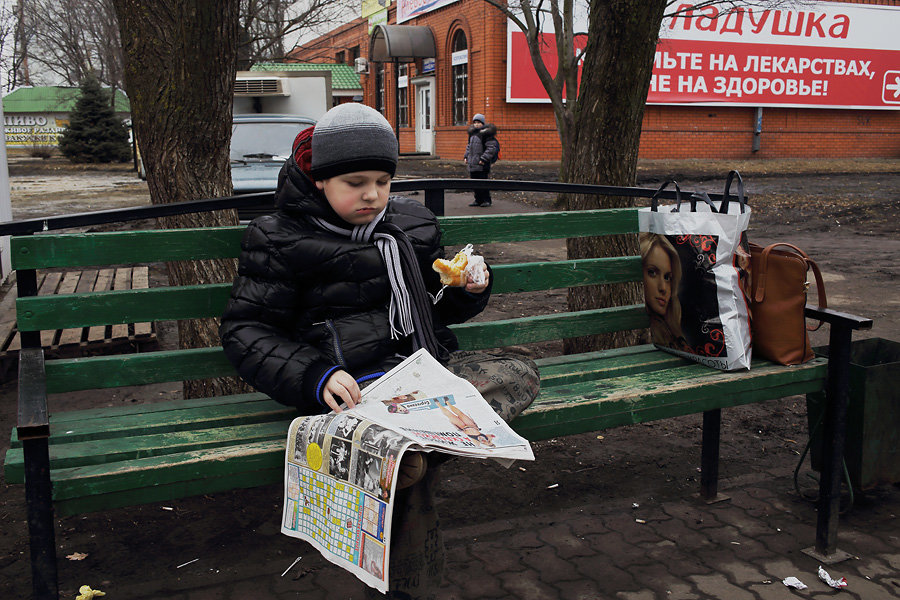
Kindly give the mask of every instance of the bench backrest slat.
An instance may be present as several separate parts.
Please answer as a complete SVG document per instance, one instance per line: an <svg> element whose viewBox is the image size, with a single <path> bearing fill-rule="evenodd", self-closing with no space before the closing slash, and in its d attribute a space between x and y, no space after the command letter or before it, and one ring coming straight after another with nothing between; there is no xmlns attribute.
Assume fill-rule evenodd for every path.
<svg viewBox="0 0 900 600"><path fill-rule="evenodd" d="M638 229L637 209L628 208L624 209L613 209L504 215L490 215L478 217L441 217L442 243L449 245L479 244L505 242L527 241L613 235L627 233L637 233Z"/></svg>
<svg viewBox="0 0 900 600"><path fill-rule="evenodd" d="M17 299L17 319L19 331L52 330L100 325L216 317L222 314L232 287L230 283L111 291L84 294L65 294L25 297ZM499 265L493 267L495 280L494 293L503 293L546 290L597 284L633 281L640 277L640 261L637 256L552 262Z"/></svg>
<svg viewBox="0 0 900 600"><path fill-rule="evenodd" d="M41 234L11 238L11 260L15 269L23 269L89 266L128 263L147 263L161 261L196 260L237 257L240 252L240 243L245 227L230 227L171 230L158 230L72 234Z"/></svg>
<svg viewBox="0 0 900 600"><path fill-rule="evenodd" d="M11 256L14 269L67 267L183 260L194 260L237 257L240 251L239 244L245 227L235 227L113 232L78 234L41 234L13 237L11 241ZM637 209L609 209L605 210L508 215L491 215L476 217L441 217L442 242L448 245L476 244L553 239L571 237L597 236L637 232Z"/></svg>

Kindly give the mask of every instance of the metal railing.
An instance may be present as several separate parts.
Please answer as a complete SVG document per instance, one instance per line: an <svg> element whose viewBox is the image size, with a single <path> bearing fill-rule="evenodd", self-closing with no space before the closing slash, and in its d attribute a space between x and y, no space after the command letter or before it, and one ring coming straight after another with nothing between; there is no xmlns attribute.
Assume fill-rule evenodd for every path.
<svg viewBox="0 0 900 600"><path fill-rule="evenodd" d="M274 212L274 192L259 193L165 204L115 209L29 219L0 223L0 236L13 235L25 235L45 231L87 227L105 224L232 209L253 209L261 212L270 207ZM446 191L468 191L477 190L543 192L548 193L588 194L637 198L650 198L658 191L654 188L625 187L549 182L510 180L432 179L394 180L391 187L392 192L424 191L426 206L438 216L444 215ZM675 190L664 190L658 195L661 200L676 200ZM713 201L723 200L722 194L708 194ZM689 198L692 193L684 191L681 198Z"/></svg>

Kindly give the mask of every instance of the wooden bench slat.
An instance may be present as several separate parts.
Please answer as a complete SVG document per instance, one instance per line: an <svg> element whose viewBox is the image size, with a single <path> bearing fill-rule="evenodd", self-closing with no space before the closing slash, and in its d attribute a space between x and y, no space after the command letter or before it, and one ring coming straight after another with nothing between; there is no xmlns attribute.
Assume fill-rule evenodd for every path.
<svg viewBox="0 0 900 600"><path fill-rule="evenodd" d="M116 268L112 289L118 291L131 290L131 267L126 268ZM128 338L128 326L126 321L125 323L111 324L110 335L110 340Z"/></svg>
<svg viewBox="0 0 900 600"><path fill-rule="evenodd" d="M92 291L99 292L109 290L112 286L114 270L105 268L100 269ZM102 341L106 336L106 325L98 325L89 328L84 343L94 343L98 341ZM20 330L25 331L20 321Z"/></svg>
<svg viewBox="0 0 900 600"><path fill-rule="evenodd" d="M641 279L641 260L639 256L600 258L498 265L492 265L494 282L492 293L510 293L556 289L591 285L637 281Z"/></svg>
<svg viewBox="0 0 900 600"><path fill-rule="evenodd" d="M108 417L102 421L86 420L56 424L51 420L49 441L51 445L81 442L92 440L137 437L154 433L159 433L208 429L215 426L231 426L279 420L296 416L296 409L278 403L269 399L261 400L169 411L165 413L129 414Z"/></svg>
<svg viewBox="0 0 900 600"><path fill-rule="evenodd" d="M62 278L62 272L46 273L38 289L38 295L50 296L55 294L59 283ZM47 347L53 344L57 331L51 330L49 331L41 331L40 337L42 346Z"/></svg>
<svg viewBox="0 0 900 600"><path fill-rule="evenodd" d="M136 290L149 289L149 268L145 266L138 266L133 268L132 275L132 289ZM151 323L142 321L134 323L134 333L135 337L144 337L153 334L153 327Z"/></svg>
<svg viewBox="0 0 900 600"><path fill-rule="evenodd" d="M21 298L18 304L20 330L28 331L77 326L89 326L101 324L134 323L147 323L154 321L215 317L220 316L223 312L231 290L231 284L209 284L202 285L111 291L83 296L76 295Z"/></svg>
<svg viewBox="0 0 900 600"><path fill-rule="evenodd" d="M109 264L111 256L120 264L238 257L239 243L245 229L241 226L230 227L93 233L89 234L53 234L11 237L11 257L15 269L91 266ZM637 208L521 214L517 215L488 215L476 217L440 217L443 244L452 245L524 241L631 233L637 233Z"/></svg>
<svg viewBox="0 0 900 600"><path fill-rule="evenodd" d="M277 464L279 468L279 476L283 476L284 463L285 439L247 443L236 447L213 448L138 459L105 465L91 465L53 471L52 476L54 501L127 490L140 489L147 491L158 486L182 482L195 485L199 493L207 493L202 483L204 479L232 475L236 473L250 473L259 469L271 469Z"/></svg>
<svg viewBox="0 0 900 600"><path fill-rule="evenodd" d="M555 386L541 393L536 402L513 422L513 428L528 439L535 440L684 415L798 394L803 394L823 389L827 363L825 359L818 358L790 369L778 365L757 362L748 372L728 373L714 371L700 364L597 381Z"/></svg>
<svg viewBox="0 0 900 600"><path fill-rule="evenodd" d="M46 362L47 393L59 393L80 390L114 387L231 376L235 375L235 370L220 347L171 351L162 351L56 360Z"/></svg>
<svg viewBox="0 0 900 600"><path fill-rule="evenodd" d="M219 405L225 405L264 400L270 400L264 394L257 392L203 398L177 399L167 400L143 404L131 403L124 405L51 413L51 419L57 423L72 423L80 421L103 419L131 414L163 414L175 410L181 410Z"/></svg>
<svg viewBox="0 0 900 600"><path fill-rule="evenodd" d="M55 267L74 267L106 265L111 263L111 256L119 264L185 260L194 260L238 257L240 250L240 243L245 227L230 227L67 234L49 234L11 238L11 259L16 270Z"/></svg>
<svg viewBox="0 0 900 600"><path fill-rule="evenodd" d="M233 426L218 427L142 435L131 438L94 439L87 441L50 445L50 465L53 470L83 466L110 463L147 457L270 440L285 440L292 417L275 421ZM21 447L9 449L5 460L5 477L8 483L24 483L24 472L23 451Z"/></svg>
<svg viewBox="0 0 900 600"><path fill-rule="evenodd" d="M605 379L692 364L685 359L648 346L649 350L641 352L626 353L619 355L602 354L591 360L580 358L571 362L566 362L549 365L539 365L542 389L546 390L550 387L574 383L581 381Z"/></svg>
<svg viewBox="0 0 900 600"><path fill-rule="evenodd" d="M649 321L644 304L628 306L544 315L484 322L472 322L450 326L458 338L462 350L492 348L567 338L624 330L640 329L648 326Z"/></svg>
<svg viewBox="0 0 900 600"><path fill-rule="evenodd" d="M70 271L65 274L63 281L58 290L58 295L68 295L76 292L82 279L85 277L86 272L78 271ZM60 334L56 347L73 344L80 344L82 337L83 328L79 327L75 328L63 328Z"/></svg>
<svg viewBox="0 0 900 600"><path fill-rule="evenodd" d="M638 232L637 208L614 209L520 214L488 215L475 217L439 217L442 234L442 243L449 245L480 244L500 242L528 241L576 237L599 236Z"/></svg>
<svg viewBox="0 0 900 600"><path fill-rule="evenodd" d="M17 294L17 289L15 283L15 271L10 276L10 287L0 302L0 347L4 352L19 349L10 347L15 341L19 346L16 324L16 315L14 310Z"/></svg>

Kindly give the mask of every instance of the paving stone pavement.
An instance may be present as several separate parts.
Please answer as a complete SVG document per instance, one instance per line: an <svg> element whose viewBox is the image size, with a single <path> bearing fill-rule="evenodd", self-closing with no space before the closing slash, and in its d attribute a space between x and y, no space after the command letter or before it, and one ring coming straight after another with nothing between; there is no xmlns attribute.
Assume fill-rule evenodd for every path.
<svg viewBox="0 0 900 600"><path fill-rule="evenodd" d="M846 578L849 586L838 592L816 577L820 563L801 551L815 540L815 512L813 506L795 495L790 472L761 471L758 477L723 480L719 489L731 499L710 506L689 495L635 503L634 498L614 497L545 513L511 514L508 518L469 525L444 527L448 559L444 586L434 591L433 600L780 600L840 598L863 600L900 599L900 487L887 485L860 499L840 523L839 548L852 556L848 560L824 567L834 579ZM280 575L294 558L282 552L266 563L245 564L216 584L191 585L189 573L164 585L130 590L126 597L165 597L170 600L262 598L318 600L378 598L353 577L329 563L303 542L289 541L287 545L304 559L284 577ZM793 575L809 587L801 591L786 587L781 581ZM438 508L446 508L459 499L440 498Z"/></svg>

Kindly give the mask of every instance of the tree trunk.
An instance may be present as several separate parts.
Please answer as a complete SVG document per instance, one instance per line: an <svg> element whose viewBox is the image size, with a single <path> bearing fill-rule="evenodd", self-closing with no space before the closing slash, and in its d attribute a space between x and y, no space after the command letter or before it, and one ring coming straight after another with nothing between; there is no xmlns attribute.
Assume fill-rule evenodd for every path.
<svg viewBox="0 0 900 600"><path fill-rule="evenodd" d="M621 186L634 186L643 113L649 86L654 54L666 0L592 0L589 18L589 34L571 137L560 171L560 181ZM569 289L568 297L569 309L574 310L643 303L638 284L617 284ZM633 255L639 254L636 235L569 239L566 244L569 258ZM566 352L573 353L632 344L641 336L640 332L619 332L567 340ZM583 195L566 195L560 200L567 210L629 207L634 205L630 198Z"/></svg>
<svg viewBox="0 0 900 600"><path fill-rule="evenodd" d="M125 80L131 104L134 132L143 157L152 204L160 204L226 196L232 194L229 155L238 35L238 0L158 0L152 3L139 0L114 0L125 60ZM167 264L170 285L229 282L236 276L235 260L214 260L171 263ZM183 348L218 346L217 319L179 321L179 346ZM237 225L236 211L213 212L161 218L159 227L172 228ZM235 379L185 382L185 397L195 397L231 393L241 388Z"/></svg>

